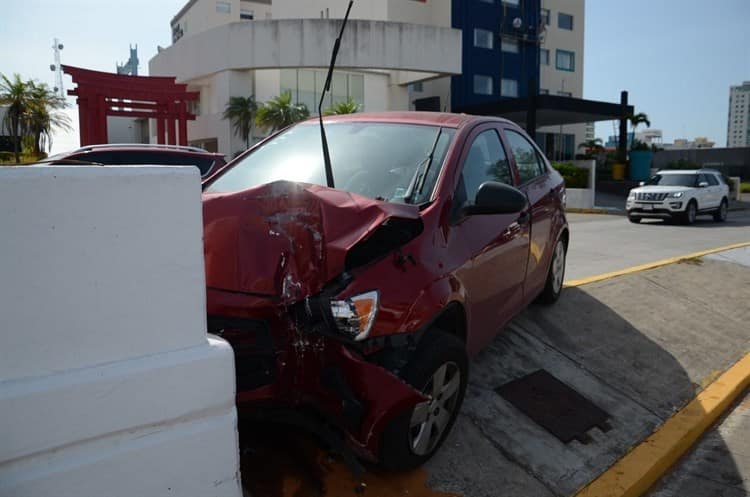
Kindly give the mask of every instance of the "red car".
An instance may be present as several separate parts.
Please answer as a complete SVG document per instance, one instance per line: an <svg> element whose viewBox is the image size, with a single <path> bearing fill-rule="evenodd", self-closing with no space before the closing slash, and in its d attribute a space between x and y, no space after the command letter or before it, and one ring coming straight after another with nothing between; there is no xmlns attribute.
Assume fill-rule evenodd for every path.
<svg viewBox="0 0 750 497"><path fill-rule="evenodd" d="M63 153L52 156L40 162L41 164L54 165L96 164L107 165L193 165L200 170L202 178L206 178L218 171L225 165L225 160L222 154L208 152L201 148L186 146L146 144L104 144L86 146L73 151Z"/></svg>
<svg viewBox="0 0 750 497"><path fill-rule="evenodd" d="M449 114L408 112L358 114L325 118L336 189L327 187L318 121L309 121L286 129L247 151L204 184L204 228L209 330L226 338L235 348L239 412L262 412L277 420L308 419L308 426L331 427L343 435L357 454L395 470L414 468L434 454L452 427L461 406L469 372L468 358L483 348L516 315L535 299L553 303L561 293L569 235L564 209L564 181L520 127L504 119Z"/></svg>

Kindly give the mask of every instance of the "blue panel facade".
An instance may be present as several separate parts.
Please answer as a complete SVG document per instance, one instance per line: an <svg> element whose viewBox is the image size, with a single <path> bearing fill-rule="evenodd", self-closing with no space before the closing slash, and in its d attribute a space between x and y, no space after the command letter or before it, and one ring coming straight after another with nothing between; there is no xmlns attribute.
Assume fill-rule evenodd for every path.
<svg viewBox="0 0 750 497"><path fill-rule="evenodd" d="M463 30L463 52L462 75L452 77L452 109L459 109L465 106L495 101L502 98L528 97L529 83L533 81L533 91L538 93L539 85L539 53L538 36L541 9L540 0L519 0L515 2L508 2L501 0L452 0L452 23L454 28ZM493 48L475 47L475 32L476 28L493 32ZM479 76L479 87L486 89L484 76L492 77L492 90L490 95L475 91L475 76ZM518 53L504 52L501 47L504 40L518 47ZM514 85L516 81L517 95L510 95ZM508 80L504 93L502 79ZM514 25L515 19L520 19L520 27Z"/></svg>

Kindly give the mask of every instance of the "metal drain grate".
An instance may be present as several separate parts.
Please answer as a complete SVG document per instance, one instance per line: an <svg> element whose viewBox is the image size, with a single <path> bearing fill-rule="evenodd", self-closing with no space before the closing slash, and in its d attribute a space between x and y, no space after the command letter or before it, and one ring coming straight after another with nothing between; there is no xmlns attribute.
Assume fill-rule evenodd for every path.
<svg viewBox="0 0 750 497"><path fill-rule="evenodd" d="M534 421L563 442L568 443L574 439L587 444L591 439L586 433L595 426L605 432L611 428L606 422L609 417L607 413L545 370L540 370L500 386L495 391Z"/></svg>

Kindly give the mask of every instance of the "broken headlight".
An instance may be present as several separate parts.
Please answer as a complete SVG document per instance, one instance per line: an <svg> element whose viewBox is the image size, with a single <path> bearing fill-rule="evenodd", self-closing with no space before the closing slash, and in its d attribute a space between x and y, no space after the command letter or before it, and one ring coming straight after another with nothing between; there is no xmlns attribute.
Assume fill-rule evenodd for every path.
<svg viewBox="0 0 750 497"><path fill-rule="evenodd" d="M337 329L356 341L360 341L366 339L375 320L377 314L379 299L379 295L377 291L371 291L341 300L330 300L331 310Z"/></svg>

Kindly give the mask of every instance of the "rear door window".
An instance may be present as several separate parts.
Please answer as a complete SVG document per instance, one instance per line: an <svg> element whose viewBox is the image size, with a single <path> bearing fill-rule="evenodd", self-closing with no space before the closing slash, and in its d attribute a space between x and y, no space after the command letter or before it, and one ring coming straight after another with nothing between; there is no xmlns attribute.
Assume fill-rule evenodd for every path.
<svg viewBox="0 0 750 497"><path fill-rule="evenodd" d="M547 172L546 167L539 157L534 147L529 140L519 133L511 129L504 129L505 136L509 143L514 156L519 173L521 182L523 184L543 175Z"/></svg>
<svg viewBox="0 0 750 497"><path fill-rule="evenodd" d="M716 176L712 174L709 174L705 176L710 186L717 186L719 185L719 181L717 180Z"/></svg>

